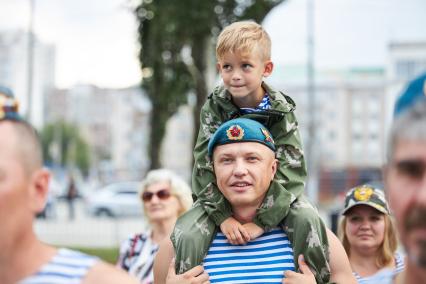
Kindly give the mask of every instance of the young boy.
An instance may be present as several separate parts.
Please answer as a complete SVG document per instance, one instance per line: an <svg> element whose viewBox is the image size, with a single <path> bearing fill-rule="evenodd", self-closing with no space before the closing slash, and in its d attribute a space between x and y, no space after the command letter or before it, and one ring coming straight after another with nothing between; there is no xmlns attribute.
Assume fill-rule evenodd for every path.
<svg viewBox="0 0 426 284"><path fill-rule="evenodd" d="M328 244L324 226L316 211L303 195L306 175L306 170L297 123L294 112L295 105L291 98L273 90L262 81L272 73L273 65L270 59L271 42L268 35L261 26L253 22L244 21L232 24L224 29L219 36L216 48L217 67L223 80L223 86L216 87L201 110L201 125L194 151L195 163L192 178L192 187L197 200L192 209L178 220L171 238L176 252L183 252L176 255L176 273L182 273L202 262L218 225L231 244L243 244L263 234L263 232L280 225L285 227L294 251L295 265L299 254L303 254L309 266L315 270L317 283L328 283L330 274L328 263ZM274 137L277 148L276 156L279 161L279 167L262 206L258 210L253 223L241 224L232 217L230 206L217 187L211 162L207 152L207 147L210 137L221 124L236 117L243 117L257 120L266 126ZM199 236L196 242L187 242L185 235Z"/></svg>

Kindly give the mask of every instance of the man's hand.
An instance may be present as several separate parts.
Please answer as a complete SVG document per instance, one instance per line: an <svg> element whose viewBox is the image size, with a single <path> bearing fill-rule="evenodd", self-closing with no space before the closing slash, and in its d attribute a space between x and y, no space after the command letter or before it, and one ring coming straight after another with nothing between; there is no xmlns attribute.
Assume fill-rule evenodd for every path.
<svg viewBox="0 0 426 284"><path fill-rule="evenodd" d="M263 234L265 232L263 228L259 227L259 226L252 222L251 222L243 225L244 229L245 228L249 235L251 240L253 240L257 238Z"/></svg>
<svg viewBox="0 0 426 284"><path fill-rule="evenodd" d="M220 228L222 232L227 238L230 243L234 245L245 244L249 241L250 241L250 235L242 224L232 217L230 217L221 223Z"/></svg>
<svg viewBox="0 0 426 284"><path fill-rule="evenodd" d="M166 280L166 284L187 284L185 283L192 284L208 284L210 283L208 274L206 273L201 265L195 267L182 274L176 275L175 270L175 260L173 259L170 263Z"/></svg>
<svg viewBox="0 0 426 284"><path fill-rule="evenodd" d="M304 260L304 259L303 255L299 255L298 260L299 268L301 272L302 273L299 273L291 271L285 271L284 274L285 278L283 279L282 283L287 284L309 284L316 283L315 277L314 276L310 269Z"/></svg>

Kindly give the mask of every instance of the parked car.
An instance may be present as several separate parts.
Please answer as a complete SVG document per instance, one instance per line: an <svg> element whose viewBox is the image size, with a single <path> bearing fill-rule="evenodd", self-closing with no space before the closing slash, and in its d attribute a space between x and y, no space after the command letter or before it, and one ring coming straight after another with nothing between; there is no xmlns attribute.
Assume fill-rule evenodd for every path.
<svg viewBox="0 0 426 284"><path fill-rule="evenodd" d="M116 217L137 216L141 216L143 213L141 201L139 200L138 191L139 182L118 182L106 186L93 192L87 199L86 208L89 214L95 216Z"/></svg>

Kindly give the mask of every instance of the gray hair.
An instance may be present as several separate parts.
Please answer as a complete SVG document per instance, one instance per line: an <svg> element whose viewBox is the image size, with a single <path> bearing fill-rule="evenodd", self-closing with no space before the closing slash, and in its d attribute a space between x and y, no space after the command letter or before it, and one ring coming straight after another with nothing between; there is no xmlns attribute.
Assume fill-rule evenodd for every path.
<svg viewBox="0 0 426 284"><path fill-rule="evenodd" d="M176 196L180 203L182 207L181 214L187 211L191 207L193 202L191 189L187 183L179 176L172 171L167 169L158 169L149 171L146 177L141 183L139 190L139 195L140 199L145 190L151 185L161 182L170 182L171 193Z"/></svg>
<svg viewBox="0 0 426 284"><path fill-rule="evenodd" d="M396 145L400 140L405 140L426 141L426 100L419 100L412 108L407 110L399 116L395 117L391 130L390 134L387 154L388 162L392 160Z"/></svg>

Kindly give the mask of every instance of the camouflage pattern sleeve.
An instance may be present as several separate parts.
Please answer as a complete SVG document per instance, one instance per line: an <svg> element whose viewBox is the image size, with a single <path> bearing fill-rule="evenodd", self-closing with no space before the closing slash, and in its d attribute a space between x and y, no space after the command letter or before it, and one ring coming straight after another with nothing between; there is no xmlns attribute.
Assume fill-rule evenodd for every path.
<svg viewBox="0 0 426 284"><path fill-rule="evenodd" d="M279 162L279 166L275 178L276 181L284 186L286 190L293 194L296 199L304 192L306 177L307 179L307 172L306 165L302 148L302 144L300 136L298 123L295 116L294 111L286 113L282 123L277 123L271 127L271 132L275 140L277 149L276 156Z"/></svg>
<svg viewBox="0 0 426 284"><path fill-rule="evenodd" d="M200 128L197 139L196 145L194 149L194 166L192 176L192 189L194 193L206 212L216 225L220 225L224 220L232 215L231 208L228 201L224 197L217 187L215 175L214 175L212 163L208 155L207 147L209 140L212 135L222 123L223 121L216 103L209 98L201 110L200 119Z"/></svg>

